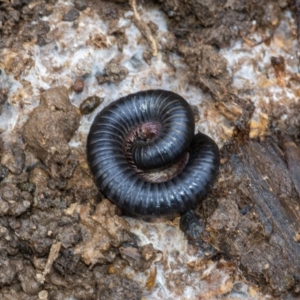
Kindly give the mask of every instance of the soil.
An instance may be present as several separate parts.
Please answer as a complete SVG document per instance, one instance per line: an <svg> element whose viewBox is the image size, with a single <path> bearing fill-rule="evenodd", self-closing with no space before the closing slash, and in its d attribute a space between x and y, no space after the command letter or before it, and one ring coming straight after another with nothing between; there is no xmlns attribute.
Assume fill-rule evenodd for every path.
<svg viewBox="0 0 300 300"><path fill-rule="evenodd" d="M273 31L279 24L284 12L290 9L287 1L267 0L260 1L238 0L217 0L205 1L161 0L148 3L149 7L156 6L166 14L169 31L159 45L159 51L166 53L173 52L182 57L189 68L188 74L189 84L199 87L211 96L212 103L227 120L233 124L234 132L230 142L222 148L222 163L219 178L211 193L193 215L185 216L180 225L193 247L207 251L209 259L217 260L227 268L240 268L247 280L257 285L259 290L272 295L273 299L297 299L300 295L300 213L299 209L300 193L300 130L299 103L289 108L289 118L282 120L281 115L287 111L279 105L272 108L266 138L249 140L251 118L254 110L253 102L236 96L226 61L218 51L254 31L265 30ZM138 271L151 273L146 288L151 289L155 282L156 270L152 267L160 254L151 244L139 246L139 237L131 232L128 222L121 216L121 212L98 191L88 168L84 151L70 148L69 142L79 126L82 115L91 113L103 100L99 97L88 98L79 109L70 103L68 90L62 86L41 91L40 104L30 114L23 128L18 128L16 139L0 141L0 299L134 299L142 299L145 288L130 278L125 278L120 271L129 266ZM15 57L0 57L0 61L5 73L0 74L0 119L2 108L7 102L10 85L7 75L19 78L23 68L32 64L30 57L21 57L17 50L25 43L32 42L39 48L50 42L47 35L51 26L41 18L52 14L56 1L17 1L0 1L0 49L14 49ZM91 9L107 23L110 34L118 39L117 47L121 51L128 42L123 28L115 28L116 21L131 7L127 1L82 1L74 1L74 6L62 14L63 20L77 26L76 20L85 9ZM127 68L112 59L104 69L104 73L97 76L98 84L108 83L117 86L130 74ZM79 94L86 88L84 77L76 78L73 88ZM96 47L103 48L107 47L105 38L98 36L90 41ZM155 53L151 45L144 53L144 59L150 66ZM153 22L145 33L155 35L157 28ZM291 10L298 16L297 1L292 1ZM149 43L149 39L144 36L143 43ZM231 293L239 293L234 286Z"/></svg>

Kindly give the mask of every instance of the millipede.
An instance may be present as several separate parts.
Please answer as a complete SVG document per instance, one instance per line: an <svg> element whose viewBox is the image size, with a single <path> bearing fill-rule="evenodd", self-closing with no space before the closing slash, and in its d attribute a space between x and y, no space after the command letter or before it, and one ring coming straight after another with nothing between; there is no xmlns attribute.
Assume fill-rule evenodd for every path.
<svg viewBox="0 0 300 300"><path fill-rule="evenodd" d="M125 213L134 216L154 218L159 217L171 218L177 215L181 215L195 208L206 195L212 186L218 172L220 161L220 154L217 144L209 137L201 132L194 134L195 128L194 115L191 107L185 99L174 92L163 90L147 90L128 95L113 102L98 113L91 126L87 141L87 157L90 169L101 192Z"/></svg>

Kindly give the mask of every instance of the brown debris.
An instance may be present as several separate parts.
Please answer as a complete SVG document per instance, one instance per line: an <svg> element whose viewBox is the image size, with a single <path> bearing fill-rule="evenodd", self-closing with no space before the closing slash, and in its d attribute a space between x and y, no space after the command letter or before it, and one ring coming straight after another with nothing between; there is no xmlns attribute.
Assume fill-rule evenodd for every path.
<svg viewBox="0 0 300 300"><path fill-rule="evenodd" d="M45 279L45 276L49 273L54 261L56 260L59 254L59 253L61 246L61 242L57 242L57 243L52 244L51 248L46 265L45 266L43 273L37 275L39 282L44 283Z"/></svg>
<svg viewBox="0 0 300 300"><path fill-rule="evenodd" d="M267 27L273 29L279 25L282 15L280 4L276 1L263 0L259 2L243 1L234 0L221 2L217 0L200 1L186 0L160 0L162 8L168 16L171 25L169 30L174 33L180 42L186 43L190 35L194 35L201 43L214 46L218 48L223 48L230 45L231 41L241 36L246 36L250 33L262 27ZM255 26L251 25L254 18L256 22Z"/></svg>
<svg viewBox="0 0 300 300"><path fill-rule="evenodd" d="M17 276L20 282L22 290L28 295L37 295L42 289L42 285L36 278L35 270L32 266L31 264L25 262Z"/></svg>
<svg viewBox="0 0 300 300"><path fill-rule="evenodd" d="M123 219L117 215L117 208L108 200L105 199L97 205L94 213L91 213L91 209L89 204L80 207L80 222L84 232L83 235L83 241L76 246L74 252L76 254L81 254L81 257L84 263L92 267L97 263L102 263L112 262L116 255L114 248L129 240L128 231L129 233L129 224Z"/></svg>
<svg viewBox="0 0 300 300"><path fill-rule="evenodd" d="M108 48L106 47L110 46L108 44L107 37L100 33L97 33L91 36L90 37L86 44L89 45L91 45L98 49Z"/></svg>
<svg viewBox="0 0 300 300"><path fill-rule="evenodd" d="M50 29L50 28L47 22L40 20L40 17L49 16L53 10L53 4L47 3L44 1L31 1L27 2L15 1L5 1L0 1L0 48L10 48L19 49L24 42L32 41L37 43L39 36L43 38Z"/></svg>
<svg viewBox="0 0 300 300"><path fill-rule="evenodd" d="M150 290L155 286L157 271L155 264L154 266L152 266L150 270L150 274L148 278L147 277L146 287L149 291Z"/></svg>
<svg viewBox="0 0 300 300"><path fill-rule="evenodd" d="M34 65L34 61L33 60L30 56L21 54L16 51L11 51L9 54L2 57L0 57L0 67L3 68L5 67L5 70L8 75L13 74L19 80L20 76L24 70L28 67L32 67Z"/></svg>
<svg viewBox="0 0 300 300"><path fill-rule="evenodd" d="M67 90L63 87L59 87L55 88L52 88L44 92L41 96L41 103L39 107L35 109L24 127L23 136L24 141L27 145L27 148L32 152L47 165L54 163L64 163L66 159L70 154L68 142L79 125L80 115L78 111L70 102L67 94Z"/></svg>
<svg viewBox="0 0 300 300"><path fill-rule="evenodd" d="M153 244L149 244L139 248L131 247L120 247L119 250L122 258L128 262L130 266L137 270L138 271L144 271L148 269L156 258L156 253L152 245Z"/></svg>
<svg viewBox="0 0 300 300"><path fill-rule="evenodd" d="M100 200L102 196L100 194L88 170L88 166L81 164L75 168L73 176L68 180L66 188L68 192L68 196L71 202L80 203L86 203L96 199Z"/></svg>
<svg viewBox="0 0 300 300"><path fill-rule="evenodd" d="M89 114L95 110L103 101L104 99L99 97L95 95L89 97L82 102L80 106L80 110L81 114L85 115Z"/></svg>
<svg viewBox="0 0 300 300"><path fill-rule="evenodd" d="M279 86L284 87L286 86L285 79L285 62L283 57L281 56L277 57L273 57L272 55L271 59L271 63L275 71L276 77L277 77L277 81Z"/></svg>
<svg viewBox="0 0 300 300"><path fill-rule="evenodd" d="M25 163L25 154L23 150L20 146L16 145L10 145L10 147L9 148L4 150L2 154L1 160L1 164L4 166L8 169L14 174L19 175L22 173Z"/></svg>
<svg viewBox="0 0 300 300"><path fill-rule="evenodd" d="M233 102L227 103L221 102L217 102L216 105L216 107L222 115L226 117L228 120L236 122L240 116L241 116L243 112L242 108L235 103Z"/></svg>
<svg viewBox="0 0 300 300"><path fill-rule="evenodd" d="M35 195L35 196L39 196L37 195L44 193L52 194L48 187L49 173L43 168L38 166L34 168L33 169L30 173L29 181L35 185L36 186Z"/></svg>
<svg viewBox="0 0 300 300"><path fill-rule="evenodd" d="M132 300L138 300L142 299L142 295L143 293L141 289L135 281L125 278L120 275L114 274L113 275L102 277L97 278L97 289L98 287L97 295L97 299L102 300L110 299L119 300L129 299Z"/></svg>
<svg viewBox="0 0 300 300"><path fill-rule="evenodd" d="M124 45L128 44L128 39L126 34L125 31L127 27L127 26L118 27L119 20L118 19L114 19L109 22L109 24L108 33L106 34L110 35L115 38L118 48L118 50L122 52L123 50Z"/></svg>
<svg viewBox="0 0 300 300"><path fill-rule="evenodd" d="M157 47L157 43L151 31L151 28L153 28L153 25L150 25L150 26L143 21L140 16L137 10L136 0L129 0L129 2L133 11L134 15L134 22L138 29L139 29L146 39L151 49L153 57L157 56L158 51Z"/></svg>
<svg viewBox="0 0 300 300"><path fill-rule="evenodd" d="M120 82L125 79L128 75L128 69L125 67L119 64L114 61L110 61L112 62L108 63L104 70L105 74L96 76L97 80L98 80L98 84L103 84L107 82L110 82L118 84Z"/></svg>
<svg viewBox="0 0 300 300"><path fill-rule="evenodd" d="M25 191L23 192L18 189L14 184L10 183L6 183L2 182L0 186L0 216L2 217L8 215L17 217L23 214L30 209L31 206L33 201L31 194Z"/></svg>
<svg viewBox="0 0 300 300"><path fill-rule="evenodd" d="M230 156L229 160L225 165L221 166L219 180L215 192L223 194L224 198L204 200L212 202L203 205L212 211L208 220L206 230L203 234L204 239L216 248L232 257L237 257L241 267L247 277L265 288L265 292L273 293L277 295L292 289L296 284L296 277L300 270L300 245L294 240L299 228L300 221L299 206L299 198L294 187L291 173L287 168L282 154L275 141L270 138L266 138L265 142L259 143L255 141L250 141L238 147L238 152Z"/></svg>
<svg viewBox="0 0 300 300"><path fill-rule="evenodd" d="M189 66L190 70L188 75L192 84L199 85L204 91L209 91L216 100L222 100L227 94L231 89L231 78L227 70L227 65L226 60L215 51L212 46L202 45L194 45L190 47L185 46L181 46L179 50L184 57L186 62Z"/></svg>
<svg viewBox="0 0 300 300"><path fill-rule="evenodd" d="M249 137L252 139L259 138L263 140L266 135L269 123L269 119L267 114L265 113L260 113L258 117L259 118L255 118L251 119L250 126L250 130Z"/></svg>

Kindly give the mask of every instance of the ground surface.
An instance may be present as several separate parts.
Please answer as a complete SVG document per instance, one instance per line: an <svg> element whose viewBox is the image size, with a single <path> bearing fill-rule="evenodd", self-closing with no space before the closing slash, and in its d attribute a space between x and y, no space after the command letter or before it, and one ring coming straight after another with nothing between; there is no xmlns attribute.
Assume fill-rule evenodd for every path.
<svg viewBox="0 0 300 300"><path fill-rule="evenodd" d="M191 1L172 0L147 2L123 1L0 1L0 220L0 299L298 299L300 291L300 235L299 218L300 130L297 22L300 6L297 1L237 1L233 0ZM163 88L179 93L193 105L197 129L213 137L221 148L222 156L220 174L212 191L196 211L197 227L189 217L180 224L180 219L150 223L126 217L97 190L87 165L85 154L86 137L91 123L98 111L111 101L130 93L151 88Z"/></svg>

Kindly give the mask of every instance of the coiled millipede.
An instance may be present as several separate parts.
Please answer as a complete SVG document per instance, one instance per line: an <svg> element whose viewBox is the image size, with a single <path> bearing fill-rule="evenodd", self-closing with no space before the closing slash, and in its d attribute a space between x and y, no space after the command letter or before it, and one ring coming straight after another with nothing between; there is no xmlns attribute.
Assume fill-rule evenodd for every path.
<svg viewBox="0 0 300 300"><path fill-rule="evenodd" d="M172 92L163 90L150 90L128 95L113 102L102 110L96 117L89 132L87 143L87 156L89 165L97 185L101 192L120 208L124 212L133 216L150 217L172 217L192 210L207 193L215 180L219 168L220 156L218 147L212 139L203 133L194 134L195 127L193 112L189 104L180 96Z"/></svg>

